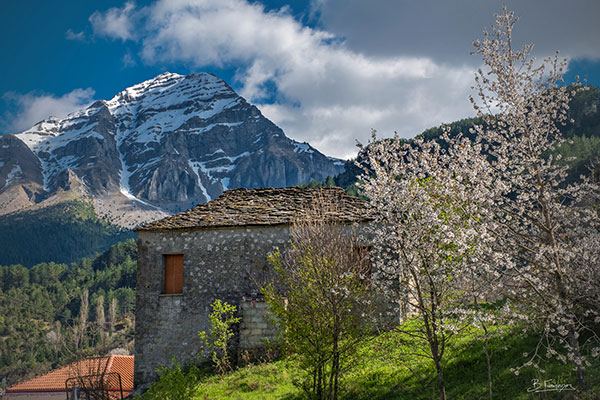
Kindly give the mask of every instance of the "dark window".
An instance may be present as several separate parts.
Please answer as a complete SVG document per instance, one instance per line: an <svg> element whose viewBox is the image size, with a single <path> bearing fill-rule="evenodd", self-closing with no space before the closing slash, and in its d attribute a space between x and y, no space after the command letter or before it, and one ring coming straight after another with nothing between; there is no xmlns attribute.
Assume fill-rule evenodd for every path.
<svg viewBox="0 0 600 400"><path fill-rule="evenodd" d="M181 294L183 291L183 254L176 254L174 255L164 255L164 263L165 267L164 280L164 294Z"/></svg>

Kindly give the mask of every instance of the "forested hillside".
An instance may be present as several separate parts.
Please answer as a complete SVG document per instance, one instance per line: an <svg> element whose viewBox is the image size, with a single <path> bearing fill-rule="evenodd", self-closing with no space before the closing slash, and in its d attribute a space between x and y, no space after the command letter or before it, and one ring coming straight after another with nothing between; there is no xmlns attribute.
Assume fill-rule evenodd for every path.
<svg viewBox="0 0 600 400"><path fill-rule="evenodd" d="M0 265L19 264L29 267L41 262L71 263L104 251L111 245L134 236L133 232L111 225L97 217L91 203L81 200L68 200L43 208L31 209L6 215L0 216L0 243L9 245L0 245Z"/></svg>
<svg viewBox="0 0 600 400"><path fill-rule="evenodd" d="M115 348L125 348L131 351L133 337L135 302L135 281L137 250L135 240L130 240L117 244L101 255L94 258L85 258L74 264L41 263L30 268L20 265L0 266L0 377L7 376L9 384L37 375L84 355L103 353Z"/></svg>
<svg viewBox="0 0 600 400"><path fill-rule="evenodd" d="M570 167L567 181L570 182L579 179L580 175L590 175L590 168L593 162L600 158L600 88L592 86L583 91L579 91L571 101L569 107L568 123L560 128L567 141L554 153L561 155L564 161ZM469 129L476 123L481 123L477 118L459 120L450 125L450 135L452 136L461 132L469 136ZM442 134L441 128L431 128L420 134L426 139L435 139Z"/></svg>

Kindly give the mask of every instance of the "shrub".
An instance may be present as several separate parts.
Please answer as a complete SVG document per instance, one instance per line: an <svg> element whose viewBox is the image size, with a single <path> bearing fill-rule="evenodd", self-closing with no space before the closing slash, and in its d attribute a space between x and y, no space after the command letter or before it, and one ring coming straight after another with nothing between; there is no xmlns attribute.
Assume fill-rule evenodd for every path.
<svg viewBox="0 0 600 400"><path fill-rule="evenodd" d="M228 345L230 340L234 334L231 328L233 324L239 323L240 317L235 317L236 307L220 300L216 299L211 306L213 310L209 316L209 320L211 326L209 335L204 331L199 332L199 335L204 342L206 347L211 351L211 359L216 370L221 374L231 371L231 364L228 352Z"/></svg>
<svg viewBox="0 0 600 400"><path fill-rule="evenodd" d="M200 370L194 363L184 370L180 364L173 358L171 367L160 367L158 370L159 376L159 380L155 381L144 394L143 396L136 396L136 400L188 400L192 398L196 392L200 377Z"/></svg>

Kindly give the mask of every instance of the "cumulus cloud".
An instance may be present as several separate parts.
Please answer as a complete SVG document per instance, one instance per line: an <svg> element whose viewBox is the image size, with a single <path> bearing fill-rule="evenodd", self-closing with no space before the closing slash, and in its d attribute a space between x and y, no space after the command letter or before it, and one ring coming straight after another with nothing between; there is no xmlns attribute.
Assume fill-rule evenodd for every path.
<svg viewBox="0 0 600 400"><path fill-rule="evenodd" d="M1 122L5 130L13 133L22 131L31 127L36 123L51 116L64 117L68 114L84 107L92 103L95 92L90 88L85 89L76 89L59 97L53 95L45 94L39 95L34 93L20 94L13 92L9 92L3 95L3 100L9 104L9 109L14 110L6 114Z"/></svg>
<svg viewBox="0 0 600 400"><path fill-rule="evenodd" d="M116 7L110 9L103 13L98 11L94 12L89 18L91 24L95 35L107 37L114 39L119 39L123 41L134 39L135 35L134 25L135 27L135 4L132 2L126 2L124 6L120 8Z"/></svg>
<svg viewBox="0 0 600 400"><path fill-rule="evenodd" d="M160 0L137 13L144 13L144 22L137 27L142 30L142 59L147 63L184 62L197 68L209 66L237 68L236 81L240 94L259 106L266 116L282 127L288 136L301 141L307 141L328 155L347 157L356 153L355 139L366 142L373 128L386 137L397 131L401 136L410 137L431 126L472 115L468 100L473 68L444 65L424 56L377 55L373 56L352 49L339 37L330 32L301 25L287 10L266 11L260 3L251 3L241 0ZM114 8L103 14L95 13L99 21L117 13Z"/></svg>

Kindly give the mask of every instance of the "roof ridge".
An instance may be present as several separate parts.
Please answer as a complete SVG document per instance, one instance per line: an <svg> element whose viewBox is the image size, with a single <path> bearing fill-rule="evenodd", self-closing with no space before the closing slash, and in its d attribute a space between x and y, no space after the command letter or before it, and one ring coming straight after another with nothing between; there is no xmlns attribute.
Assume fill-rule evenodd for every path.
<svg viewBox="0 0 600 400"><path fill-rule="evenodd" d="M342 189L337 187L327 188L309 188L290 187L286 188L262 188L250 189L242 188L226 191L217 198L207 203L199 204L189 210L148 223L136 229L135 232L157 230L200 229L226 227L259 226L290 224L308 209L314 207L315 201L323 200L337 205L336 212L333 216L333 221L341 223L348 223L368 221L373 219L367 202L363 199L351 196Z"/></svg>
<svg viewBox="0 0 600 400"><path fill-rule="evenodd" d="M105 374L111 372L112 365L113 363L114 355L109 355L105 368L103 373Z"/></svg>

